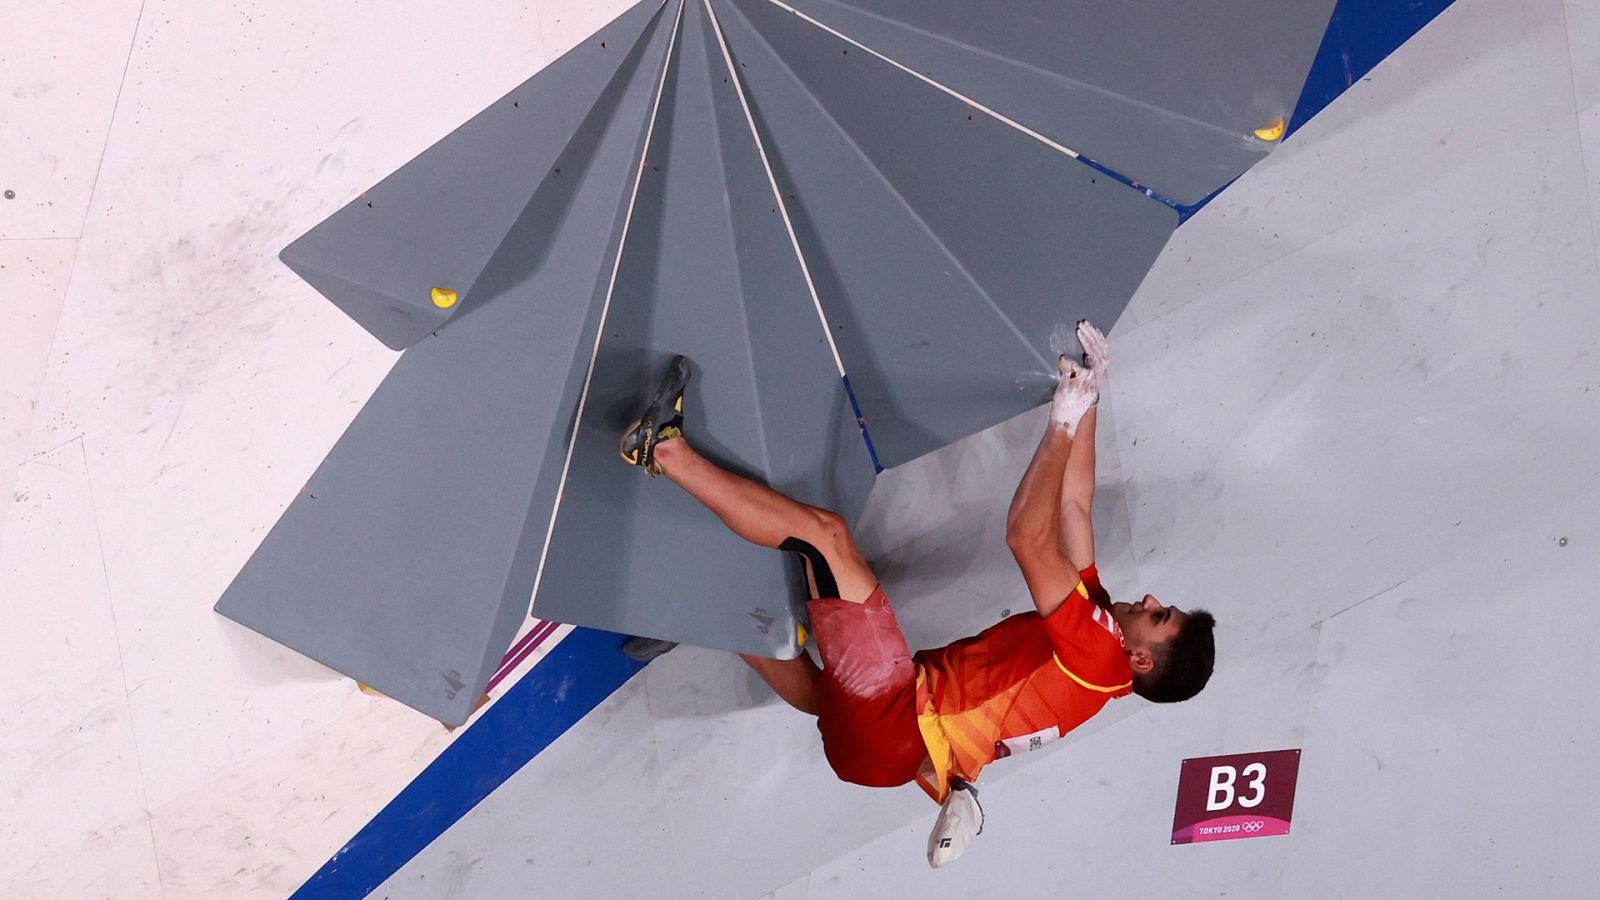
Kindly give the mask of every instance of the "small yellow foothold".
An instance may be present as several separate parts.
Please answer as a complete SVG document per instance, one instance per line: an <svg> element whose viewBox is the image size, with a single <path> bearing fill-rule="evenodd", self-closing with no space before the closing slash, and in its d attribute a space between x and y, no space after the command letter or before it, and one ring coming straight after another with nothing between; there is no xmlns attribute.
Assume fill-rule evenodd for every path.
<svg viewBox="0 0 1600 900"><path fill-rule="evenodd" d="M431 293L432 300L435 306L442 309L448 309L453 307L458 301L458 296L456 292L451 290L435 287Z"/></svg>
<svg viewBox="0 0 1600 900"><path fill-rule="evenodd" d="M1283 136L1286 128L1286 122L1283 116L1279 116L1263 127L1256 129L1254 133L1257 138L1267 142L1275 142Z"/></svg>
<svg viewBox="0 0 1600 900"><path fill-rule="evenodd" d="M808 632L803 623L796 623L797 646L804 647L808 639Z"/></svg>

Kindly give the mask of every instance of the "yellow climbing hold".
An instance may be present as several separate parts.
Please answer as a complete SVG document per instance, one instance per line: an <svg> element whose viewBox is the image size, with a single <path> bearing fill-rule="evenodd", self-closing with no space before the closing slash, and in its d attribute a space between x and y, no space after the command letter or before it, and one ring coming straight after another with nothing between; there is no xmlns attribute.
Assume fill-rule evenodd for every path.
<svg viewBox="0 0 1600 900"><path fill-rule="evenodd" d="M1286 128L1286 122L1283 116L1279 116L1269 123L1255 130L1254 135L1263 141L1274 142L1282 137Z"/></svg>
<svg viewBox="0 0 1600 900"><path fill-rule="evenodd" d="M433 287L431 294L432 300L435 306L442 309L448 309L453 307L458 301L458 294L454 291L437 287Z"/></svg>
<svg viewBox="0 0 1600 900"><path fill-rule="evenodd" d="M797 646L804 647L808 639L808 632L803 623L796 623Z"/></svg>

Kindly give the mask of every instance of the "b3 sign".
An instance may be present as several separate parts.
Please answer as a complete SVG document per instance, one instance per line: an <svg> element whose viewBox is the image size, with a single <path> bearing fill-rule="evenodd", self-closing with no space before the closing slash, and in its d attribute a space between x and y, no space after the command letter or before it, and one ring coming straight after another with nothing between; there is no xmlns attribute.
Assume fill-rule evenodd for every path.
<svg viewBox="0 0 1600 900"><path fill-rule="evenodd" d="M1289 834L1300 749L1257 753L1187 759L1183 761L1178 788L1172 840L1175 844Z"/></svg>

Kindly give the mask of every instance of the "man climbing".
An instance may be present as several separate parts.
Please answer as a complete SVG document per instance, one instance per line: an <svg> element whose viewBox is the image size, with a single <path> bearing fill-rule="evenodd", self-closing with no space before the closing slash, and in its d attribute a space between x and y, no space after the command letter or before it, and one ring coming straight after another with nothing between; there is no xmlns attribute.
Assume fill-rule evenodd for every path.
<svg viewBox="0 0 1600 900"><path fill-rule="evenodd" d="M619 442L623 458L683 487L746 541L802 555L813 598L808 609L823 668L804 653L791 660L743 657L789 705L817 716L826 758L841 780L885 788L914 780L944 808L930 840L929 859L936 867L956 857L982 826L972 781L995 758L1041 747L1090 718L1110 700L1135 692L1154 702L1184 701L1202 690L1213 670L1213 617L1165 606L1148 594L1136 603L1111 602L1097 575L1091 514L1094 489L1096 405L1109 358L1105 336L1085 319L1078 327L1085 366L1062 357L1048 425L1010 504L1006 537L1038 611L1014 615L971 638L911 654L883 590L840 516L721 469L698 454L683 434L683 393L690 374L685 358L675 358L652 403Z"/></svg>

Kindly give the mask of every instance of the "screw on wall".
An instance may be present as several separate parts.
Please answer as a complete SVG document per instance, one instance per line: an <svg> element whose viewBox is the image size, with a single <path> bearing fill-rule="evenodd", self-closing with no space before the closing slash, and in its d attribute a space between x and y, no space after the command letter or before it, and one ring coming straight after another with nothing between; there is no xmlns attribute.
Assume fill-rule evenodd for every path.
<svg viewBox="0 0 1600 900"><path fill-rule="evenodd" d="M16 195L14 190L8 189L4 191L4 195L5 199L9 200L14 199Z"/></svg>
<svg viewBox="0 0 1600 900"><path fill-rule="evenodd" d="M1560 537L1557 542L1559 546L1565 547L1569 540L1565 537Z"/></svg>

